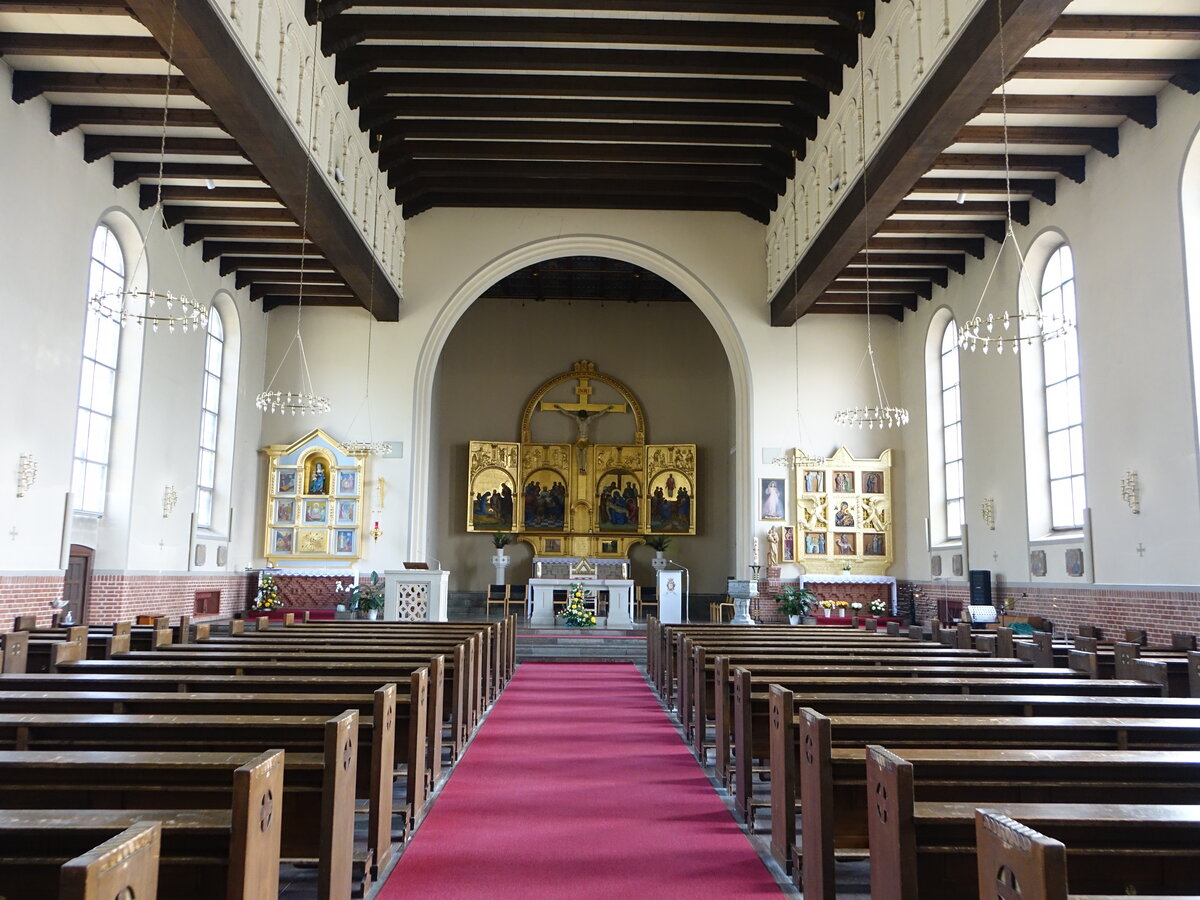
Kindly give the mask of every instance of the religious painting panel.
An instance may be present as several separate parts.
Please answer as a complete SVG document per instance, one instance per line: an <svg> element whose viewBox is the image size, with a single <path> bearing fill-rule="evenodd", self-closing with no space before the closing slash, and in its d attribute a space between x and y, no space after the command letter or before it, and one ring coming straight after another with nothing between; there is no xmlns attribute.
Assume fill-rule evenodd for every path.
<svg viewBox="0 0 1200 900"><path fill-rule="evenodd" d="M805 469L803 476L803 490L807 493L824 493L826 489L825 486L825 472L821 470Z"/></svg>
<svg viewBox="0 0 1200 900"><path fill-rule="evenodd" d="M956 576L962 576L964 568L963 563L963 555L961 553L952 555L951 564L952 574Z"/></svg>
<svg viewBox="0 0 1200 900"><path fill-rule="evenodd" d="M290 554L294 552L294 536L293 529L275 529L272 531L271 546L271 552L274 554Z"/></svg>
<svg viewBox="0 0 1200 900"><path fill-rule="evenodd" d="M549 553L562 553L562 544L561 539L555 538L547 538L544 542L544 552Z"/></svg>
<svg viewBox="0 0 1200 900"><path fill-rule="evenodd" d="M300 529L299 534L299 543L298 552L302 554L327 554L329 550L329 532L324 529Z"/></svg>
<svg viewBox="0 0 1200 900"><path fill-rule="evenodd" d="M863 538L863 556L886 556L886 535L879 533L864 533Z"/></svg>
<svg viewBox="0 0 1200 900"><path fill-rule="evenodd" d="M853 500L835 499L834 503L833 524L834 528L855 528L859 523L857 505Z"/></svg>
<svg viewBox="0 0 1200 900"><path fill-rule="evenodd" d="M862 473L862 493L867 494L880 494L884 493L884 477L883 472L875 470L867 470Z"/></svg>
<svg viewBox="0 0 1200 900"><path fill-rule="evenodd" d="M759 492L760 520L783 520L785 516L786 480L781 478L761 478Z"/></svg>
<svg viewBox="0 0 1200 900"><path fill-rule="evenodd" d="M857 534L849 532L839 532L834 534L833 549L834 556L852 556L857 555Z"/></svg>
<svg viewBox="0 0 1200 900"><path fill-rule="evenodd" d="M358 491L358 473L353 470L339 470L337 474L337 495L357 495Z"/></svg>
<svg viewBox="0 0 1200 900"><path fill-rule="evenodd" d="M791 525L782 527L781 552L781 562L796 562L796 531L795 527Z"/></svg>
<svg viewBox="0 0 1200 900"><path fill-rule="evenodd" d="M1083 550L1079 548L1070 548L1065 551L1065 559L1066 575L1073 577L1082 577L1084 573L1084 559Z"/></svg>
<svg viewBox="0 0 1200 900"><path fill-rule="evenodd" d="M596 502L596 521L599 531L617 531L635 533L639 530L642 499L640 481L635 475L623 470L603 472L599 480Z"/></svg>
<svg viewBox="0 0 1200 900"><path fill-rule="evenodd" d="M355 531L352 529L336 529L334 533L334 554L352 554L355 550Z"/></svg>
<svg viewBox="0 0 1200 900"><path fill-rule="evenodd" d="M326 524L328 521L328 502L323 500L306 500L303 505L304 507L304 515L303 520L305 524Z"/></svg>
<svg viewBox="0 0 1200 900"><path fill-rule="evenodd" d="M479 442L471 441L469 449L469 463L467 525L467 531L512 531L515 523L515 494L518 481L519 445L514 443Z"/></svg>
<svg viewBox="0 0 1200 900"><path fill-rule="evenodd" d="M693 489L690 481L682 472L669 471L661 472L652 480L650 487L649 507L650 517L650 531L654 533L694 533L694 522Z"/></svg>
<svg viewBox="0 0 1200 900"><path fill-rule="evenodd" d="M931 577L940 577L942 574L942 556L935 554L931 556L930 565Z"/></svg>
<svg viewBox="0 0 1200 900"><path fill-rule="evenodd" d="M527 475L522 491L523 526L525 530L538 531L564 531L566 524L566 511L568 502L566 480L562 472L549 468L540 468Z"/></svg>
<svg viewBox="0 0 1200 900"><path fill-rule="evenodd" d="M606 554L617 554L619 551L619 542L616 540L605 540L601 542L601 553Z"/></svg>
<svg viewBox="0 0 1200 900"><path fill-rule="evenodd" d="M833 472L833 491L836 493L855 493L855 473L852 471L838 470Z"/></svg>
<svg viewBox="0 0 1200 900"><path fill-rule="evenodd" d="M338 499L335 505L335 520L334 524L340 526L353 525L357 520L357 500Z"/></svg>
<svg viewBox="0 0 1200 900"><path fill-rule="evenodd" d="M291 499L276 499L274 506L274 514L273 519L275 524L284 525L290 525L295 523L295 501Z"/></svg>
<svg viewBox="0 0 1200 900"><path fill-rule="evenodd" d="M297 474L294 469L285 469L277 471L276 493L283 494L292 494L296 492L296 480Z"/></svg>
<svg viewBox="0 0 1200 900"><path fill-rule="evenodd" d="M825 556L827 553L827 533L823 531L821 532L805 532L805 554L809 556Z"/></svg>
<svg viewBox="0 0 1200 900"><path fill-rule="evenodd" d="M304 493L310 495L329 495L331 491L330 483L333 476L332 462L328 454L322 450L315 450L304 457L302 462L304 477L302 488Z"/></svg>

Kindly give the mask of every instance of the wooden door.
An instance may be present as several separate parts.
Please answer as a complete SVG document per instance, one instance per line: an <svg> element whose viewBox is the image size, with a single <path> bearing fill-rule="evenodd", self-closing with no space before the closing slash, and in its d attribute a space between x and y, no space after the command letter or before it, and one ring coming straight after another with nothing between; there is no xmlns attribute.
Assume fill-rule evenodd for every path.
<svg viewBox="0 0 1200 900"><path fill-rule="evenodd" d="M68 565L64 579L63 597L67 602L60 617L60 623L87 624L90 581L94 551L90 548L79 545L71 545Z"/></svg>

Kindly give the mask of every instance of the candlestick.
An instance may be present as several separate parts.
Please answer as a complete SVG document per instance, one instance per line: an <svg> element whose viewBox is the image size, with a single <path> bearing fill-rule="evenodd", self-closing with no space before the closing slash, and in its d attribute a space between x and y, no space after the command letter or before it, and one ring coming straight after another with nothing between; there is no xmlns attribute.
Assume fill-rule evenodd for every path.
<svg viewBox="0 0 1200 900"><path fill-rule="evenodd" d="M759 554L759 542L757 536L753 540L753 552L752 556L754 565L758 565L760 561Z"/></svg>

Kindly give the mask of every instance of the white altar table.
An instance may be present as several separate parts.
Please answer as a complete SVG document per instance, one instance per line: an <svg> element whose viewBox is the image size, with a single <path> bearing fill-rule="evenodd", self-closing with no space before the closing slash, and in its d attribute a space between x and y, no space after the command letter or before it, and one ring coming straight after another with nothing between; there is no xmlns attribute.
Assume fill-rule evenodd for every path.
<svg viewBox="0 0 1200 900"><path fill-rule="evenodd" d="M605 589L608 593L608 615L605 627L630 628L633 624L633 580L619 579L562 579L534 578L529 580L527 605L531 626L551 627L556 623L553 608L553 594L555 590L567 590L571 584L579 583L594 593Z"/></svg>
<svg viewBox="0 0 1200 900"><path fill-rule="evenodd" d="M897 582L895 577L851 574L847 575L825 574L806 574L801 576L800 586L804 587L808 584L881 584L888 585L890 596L890 614L895 616L897 607Z"/></svg>

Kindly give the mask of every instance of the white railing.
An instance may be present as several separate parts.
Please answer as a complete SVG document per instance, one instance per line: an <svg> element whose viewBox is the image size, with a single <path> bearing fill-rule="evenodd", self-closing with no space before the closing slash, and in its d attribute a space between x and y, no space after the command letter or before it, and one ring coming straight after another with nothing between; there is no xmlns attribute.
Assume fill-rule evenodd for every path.
<svg viewBox="0 0 1200 900"><path fill-rule="evenodd" d="M336 83L333 70L335 57L325 58L315 45L317 29L305 21L302 0L211 0L240 44L301 143L307 146L318 171L363 233L380 266L398 293L402 293L405 231L401 208L396 204L374 153L355 123L355 114L348 105L346 87Z"/></svg>
<svg viewBox="0 0 1200 900"><path fill-rule="evenodd" d="M951 38L969 21L984 0L895 0L883 7L883 14L872 37L865 41L863 55L867 67L862 77L858 66L844 73L844 88L840 97L831 98L831 115L819 122L817 136L808 142L806 159L796 162L795 170L769 222L765 247L768 300L773 296L847 192L846 187L856 181L864 166L860 128L861 78L865 77L865 157L869 158L895 124L953 42Z"/></svg>

